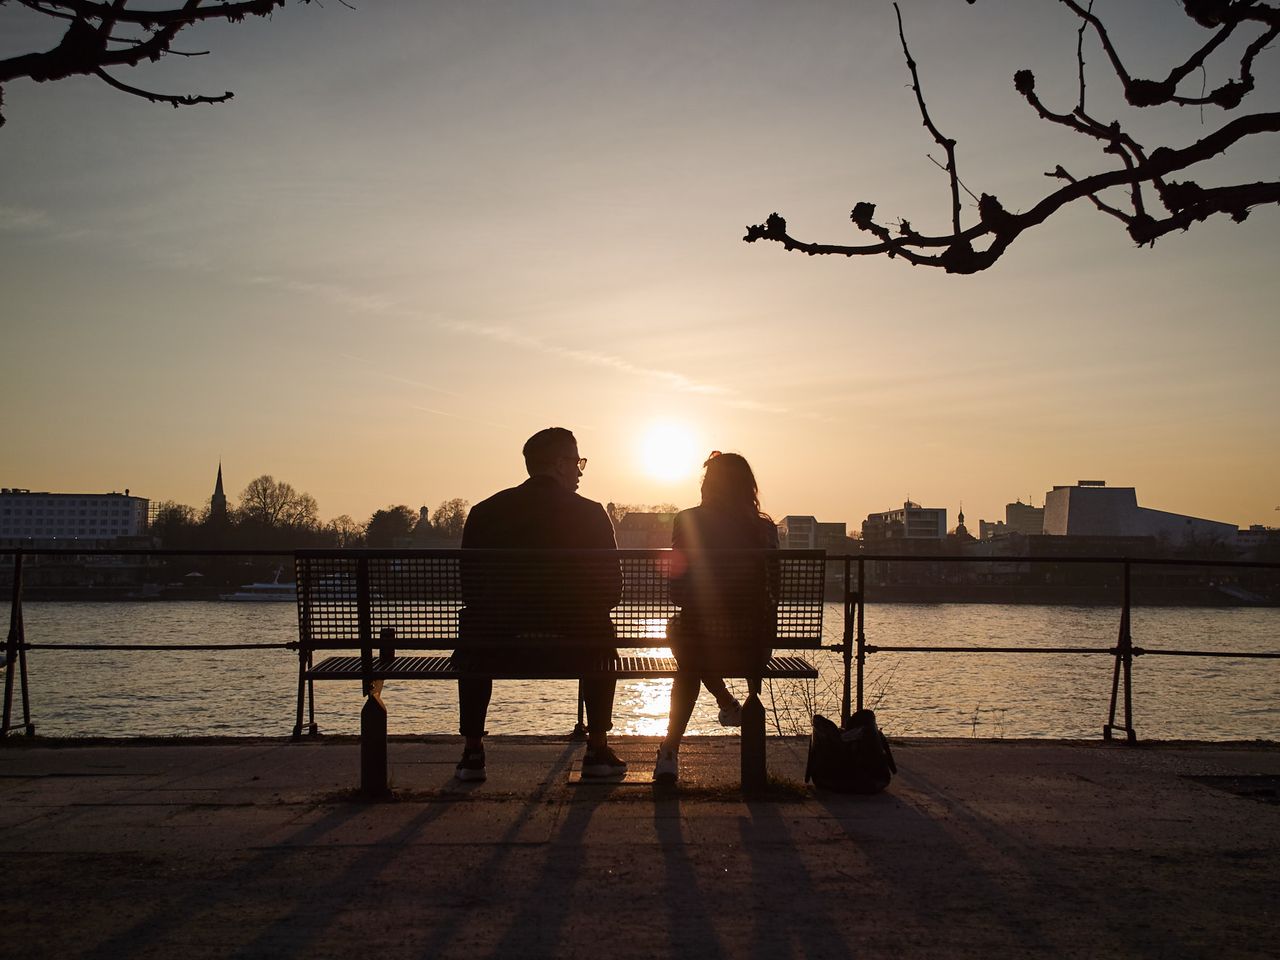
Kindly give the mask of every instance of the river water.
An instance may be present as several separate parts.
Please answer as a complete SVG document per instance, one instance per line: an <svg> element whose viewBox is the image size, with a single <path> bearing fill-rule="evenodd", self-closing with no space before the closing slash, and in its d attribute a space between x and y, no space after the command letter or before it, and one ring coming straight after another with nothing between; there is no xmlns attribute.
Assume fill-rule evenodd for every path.
<svg viewBox="0 0 1280 960"><path fill-rule="evenodd" d="M32 713L39 734L50 736L282 736L292 730L296 694L297 654L284 650L173 652L36 650L28 651ZM1113 661L1108 656L878 653L868 657L867 700L890 735L1097 738L1106 718ZM1140 739L1280 739L1280 661L1143 656L1134 665L1134 724ZM28 643L162 644L183 643L285 643L298 637L294 604L211 602L96 603L29 602L23 606ZM886 604L867 607L865 626L868 643L888 645L999 645L1108 647L1115 642L1120 617L1116 608L1020 605ZM1280 652L1280 608L1136 608L1132 614L1133 644L1145 648ZM575 683L497 681L488 726L492 734L562 734L576 719ZM807 716L816 711L838 719L842 673L840 654L819 651L820 679L815 682L781 681L766 690L765 704L775 731L807 732ZM457 730L455 685L451 682L389 682L384 692L392 734L448 734ZM615 705L615 733L654 735L664 732L670 681L620 682ZM316 718L322 733L357 733L361 700L358 683L317 683ZM719 734L712 697L703 692L689 732ZM842 607L828 603L824 628L831 643L842 637Z"/></svg>

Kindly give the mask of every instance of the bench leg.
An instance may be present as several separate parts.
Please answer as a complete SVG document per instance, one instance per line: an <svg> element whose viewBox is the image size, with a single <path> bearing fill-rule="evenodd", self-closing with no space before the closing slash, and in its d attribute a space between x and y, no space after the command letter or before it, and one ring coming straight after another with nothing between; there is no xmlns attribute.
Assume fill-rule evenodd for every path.
<svg viewBox="0 0 1280 960"><path fill-rule="evenodd" d="M580 679L578 683L577 706L577 721L569 737L570 741L575 742L585 742L588 737L588 730L584 721L584 702L582 692L582 684Z"/></svg>
<svg viewBox="0 0 1280 960"><path fill-rule="evenodd" d="M361 766L361 792L367 799L384 799L390 795L388 783L387 712L379 691L371 691L361 712L360 762Z"/></svg>
<svg viewBox="0 0 1280 960"><path fill-rule="evenodd" d="M764 707L760 699L761 680L757 678L748 678L749 694L742 707L741 748L741 781L744 792L761 791L766 786L767 774L765 738L766 719Z"/></svg>
<svg viewBox="0 0 1280 960"><path fill-rule="evenodd" d="M300 739L302 735L306 686L305 672L307 663L307 656L305 652L300 652L297 691L296 720L292 735L293 739Z"/></svg>
<svg viewBox="0 0 1280 960"><path fill-rule="evenodd" d="M314 680L308 678L309 729L309 734L313 736L317 735L318 731L318 727L315 720L315 711ZM311 665L309 655L309 666Z"/></svg>

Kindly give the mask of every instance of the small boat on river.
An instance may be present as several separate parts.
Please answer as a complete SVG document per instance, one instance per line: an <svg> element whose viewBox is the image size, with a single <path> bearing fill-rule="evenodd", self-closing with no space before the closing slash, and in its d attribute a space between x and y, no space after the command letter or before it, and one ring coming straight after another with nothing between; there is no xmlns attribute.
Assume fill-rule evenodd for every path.
<svg viewBox="0 0 1280 960"><path fill-rule="evenodd" d="M280 582L282 568L277 568L273 582L260 582L241 585L235 593L220 594L220 599L226 601L251 602L296 602L296 584L292 582Z"/></svg>

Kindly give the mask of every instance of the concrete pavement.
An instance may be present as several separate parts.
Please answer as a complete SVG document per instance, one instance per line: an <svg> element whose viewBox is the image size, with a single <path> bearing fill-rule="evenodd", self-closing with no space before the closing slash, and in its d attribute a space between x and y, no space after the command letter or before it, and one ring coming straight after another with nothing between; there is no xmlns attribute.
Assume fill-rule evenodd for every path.
<svg viewBox="0 0 1280 960"><path fill-rule="evenodd" d="M629 782L610 786L575 784L582 746L548 738L491 738L487 783L461 786L450 777L459 751L455 739L392 740L393 803L369 804L353 799L359 748L351 739L112 742L15 740L0 746L0 839L6 895L0 900L0 956L17 958L400 957L1251 957L1275 957L1280 899L1280 745L1182 744L1126 746L1084 742L896 740L900 774L885 794L873 797L830 796L802 787L804 741L770 739L770 765L780 784L771 799L746 801L737 790L737 738L691 738L682 749L683 786L659 791L647 783L656 741L623 738L613 745L634 766Z"/></svg>

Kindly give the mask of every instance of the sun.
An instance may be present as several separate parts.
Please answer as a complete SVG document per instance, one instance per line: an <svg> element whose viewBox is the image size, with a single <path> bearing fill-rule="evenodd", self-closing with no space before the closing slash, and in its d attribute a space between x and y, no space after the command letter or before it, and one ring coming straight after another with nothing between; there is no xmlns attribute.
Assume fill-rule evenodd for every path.
<svg viewBox="0 0 1280 960"><path fill-rule="evenodd" d="M651 478L665 482L673 482L687 478L695 474L701 462L694 431L685 424L673 421L662 421L650 424L640 436L639 454L643 469Z"/></svg>

